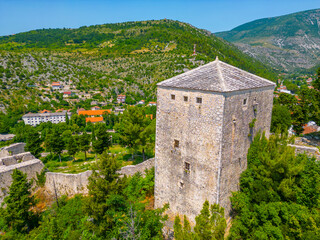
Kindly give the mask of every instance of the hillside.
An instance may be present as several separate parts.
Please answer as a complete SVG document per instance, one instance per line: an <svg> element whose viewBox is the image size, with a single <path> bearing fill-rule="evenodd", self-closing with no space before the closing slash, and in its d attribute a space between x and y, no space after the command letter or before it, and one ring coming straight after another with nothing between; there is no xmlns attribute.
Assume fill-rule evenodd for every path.
<svg viewBox="0 0 320 240"><path fill-rule="evenodd" d="M156 83L211 61L217 56L221 60L261 76L272 80L276 79L276 74L259 62L244 54L233 45L212 35L207 31L199 29L185 23L169 20L131 22L99 25L74 29L48 29L36 30L9 36L0 37L0 104L11 105L15 102L25 102L24 111L28 111L28 101L23 101L19 98L27 98L40 103L47 97L59 102L59 98L51 98L50 94L44 95L45 90L54 81L59 81L73 90L99 94L106 101L113 101L117 94L124 93L134 101L142 99L149 100L155 99ZM30 85L37 85L41 92L34 88L30 89ZM196 46L197 55L193 56L194 43Z"/></svg>
<svg viewBox="0 0 320 240"><path fill-rule="evenodd" d="M243 51L255 58L263 62L271 64L273 67L290 72L296 69L307 69L312 67L320 62L320 9L315 9L277 17L261 19L244 24L226 32L215 33L215 35L235 44Z"/></svg>

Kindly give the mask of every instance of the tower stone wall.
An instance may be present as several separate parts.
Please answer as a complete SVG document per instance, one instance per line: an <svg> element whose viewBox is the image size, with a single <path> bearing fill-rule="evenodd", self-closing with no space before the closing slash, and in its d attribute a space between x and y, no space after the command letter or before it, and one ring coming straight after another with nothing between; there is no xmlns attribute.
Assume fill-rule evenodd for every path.
<svg viewBox="0 0 320 240"><path fill-rule="evenodd" d="M217 186L216 182L220 151L220 144L222 136L223 115L224 99L223 95L196 91L186 91L178 89L158 87L156 142L156 160L155 169L156 173L155 192L155 199L156 207L161 207L166 203L170 203L170 209L172 212L184 214L191 216L197 215L202 207L202 203L207 199L212 202L216 201L217 193ZM196 97L202 97L202 104L196 103ZM171 95L175 95L175 100L171 100ZM175 146L175 140L179 142L179 146ZM186 167L186 164L190 164L189 171ZM184 97L188 97L188 101L184 101Z"/></svg>
<svg viewBox="0 0 320 240"><path fill-rule="evenodd" d="M169 215L186 215L193 223L202 208L204 201L208 200L211 204L218 203L225 208L225 213L228 217L231 212L230 196L233 191L239 190L239 182L240 174L247 168L247 152L254 135L259 131L264 131L268 137L270 127L273 99L273 91L275 84L267 80L251 74L217 60L213 62L158 84L157 99L157 113L155 167L155 207L160 207L169 202Z"/></svg>
<svg viewBox="0 0 320 240"><path fill-rule="evenodd" d="M247 91L233 92L225 94L225 100L223 128L222 152L221 159L220 180L218 180L219 188L219 198L217 202L224 207L226 216L230 214L231 207L230 198L232 192L239 190L239 181L240 175L247 167L247 153L251 142L258 131L265 132L267 137L269 134L273 101L273 87L267 87L267 88L248 90ZM250 128L249 124L255 120L254 127ZM246 99L247 104L243 104L244 99Z"/></svg>

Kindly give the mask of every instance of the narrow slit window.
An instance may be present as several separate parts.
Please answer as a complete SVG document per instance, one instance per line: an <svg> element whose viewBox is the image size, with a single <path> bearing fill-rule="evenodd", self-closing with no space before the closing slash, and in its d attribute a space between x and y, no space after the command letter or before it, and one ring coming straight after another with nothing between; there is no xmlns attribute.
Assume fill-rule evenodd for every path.
<svg viewBox="0 0 320 240"><path fill-rule="evenodd" d="M174 146L175 148L179 148L179 141L178 140L174 140Z"/></svg>
<svg viewBox="0 0 320 240"><path fill-rule="evenodd" d="M175 100L175 95L173 94L171 94L171 99L174 100Z"/></svg>
<svg viewBox="0 0 320 240"><path fill-rule="evenodd" d="M246 105L247 103L247 99L245 99L247 98L243 99L243 105Z"/></svg>
<svg viewBox="0 0 320 240"><path fill-rule="evenodd" d="M202 98L198 97L196 99L196 103L197 103L201 104L202 102Z"/></svg>
<svg viewBox="0 0 320 240"><path fill-rule="evenodd" d="M184 96L184 101L187 102L188 101L188 97L186 96Z"/></svg>
<svg viewBox="0 0 320 240"><path fill-rule="evenodd" d="M185 167L184 165L185 171L190 172L190 163L186 162L185 163Z"/></svg>

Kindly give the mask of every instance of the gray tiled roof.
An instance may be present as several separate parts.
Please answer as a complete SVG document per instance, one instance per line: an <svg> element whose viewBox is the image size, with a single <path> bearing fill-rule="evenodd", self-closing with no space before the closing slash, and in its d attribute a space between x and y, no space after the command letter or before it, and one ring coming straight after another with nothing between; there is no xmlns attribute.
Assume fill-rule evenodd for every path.
<svg viewBox="0 0 320 240"><path fill-rule="evenodd" d="M66 112L67 112L68 116L70 116L73 114L70 112L64 111L60 112L46 113L30 113L23 115L23 117L21 118L28 117L43 117L58 116L65 116Z"/></svg>
<svg viewBox="0 0 320 240"><path fill-rule="evenodd" d="M217 58L216 60L207 64L174 77L159 83L158 82L158 86L171 87L187 89L191 89L208 91L219 92L228 92L272 86L276 84L268 80L247 72L236 67L230 65L221 61Z"/></svg>

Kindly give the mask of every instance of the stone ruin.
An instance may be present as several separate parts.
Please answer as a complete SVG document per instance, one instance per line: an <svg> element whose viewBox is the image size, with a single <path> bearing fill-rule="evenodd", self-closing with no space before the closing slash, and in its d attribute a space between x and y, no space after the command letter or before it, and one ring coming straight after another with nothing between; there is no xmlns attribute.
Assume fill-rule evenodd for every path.
<svg viewBox="0 0 320 240"><path fill-rule="evenodd" d="M2 203L5 197L9 193L9 188L12 182L12 174L14 169L17 169L27 174L27 179L29 180L37 178L37 173L39 174L45 166L44 165L41 160L37 159L29 152L24 151L25 143L17 143L0 149L0 204ZM88 194L87 184L92 171L89 170L78 174L72 174L52 172L46 172L46 178L45 189L49 194L53 194L59 196L65 195L72 196L76 194ZM154 167L154 159L150 159L142 163L123 167L118 173L122 175L133 176L137 171L142 173L147 169Z"/></svg>
<svg viewBox="0 0 320 240"><path fill-rule="evenodd" d="M41 172L44 167L44 165L41 160L37 159L29 152L24 152L24 148L25 144L23 143L17 143L0 149L0 203L2 203L9 190L9 188L12 182L12 174L14 169L18 169L23 172L27 174L28 180L35 179L37 174Z"/></svg>

